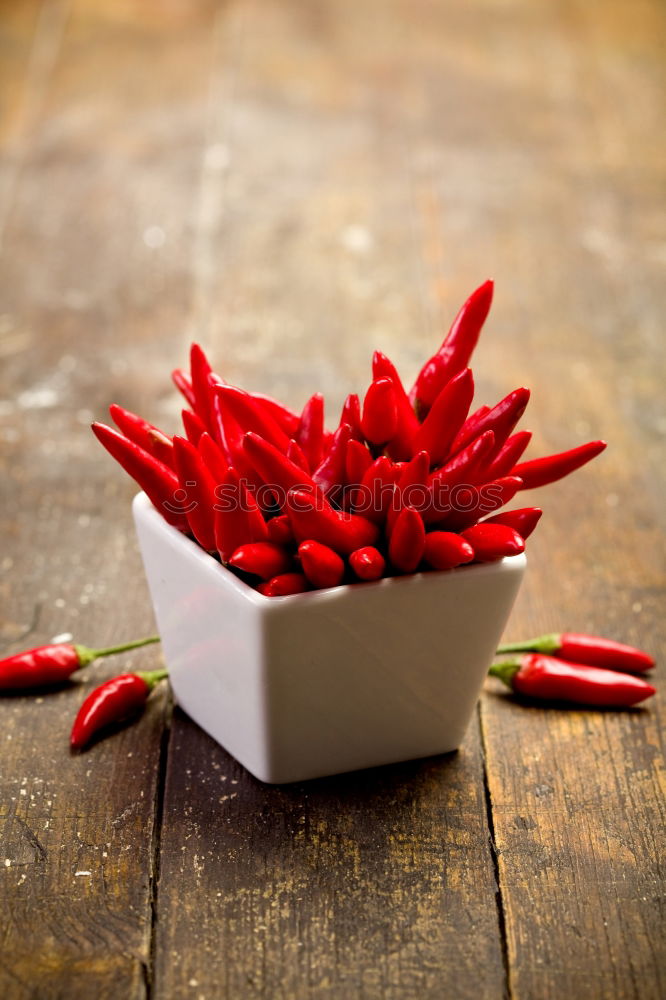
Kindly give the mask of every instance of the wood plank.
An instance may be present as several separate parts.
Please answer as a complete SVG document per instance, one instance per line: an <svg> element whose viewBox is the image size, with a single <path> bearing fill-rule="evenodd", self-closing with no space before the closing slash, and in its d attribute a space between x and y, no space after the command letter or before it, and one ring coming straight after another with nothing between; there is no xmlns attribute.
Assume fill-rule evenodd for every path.
<svg viewBox="0 0 666 1000"><path fill-rule="evenodd" d="M2 561L3 653L71 631L77 640L98 646L151 632L154 627L128 510L133 487L96 444L87 426L115 398L139 408L146 393L159 411L154 385L166 386L169 370L153 340L157 328L164 344L179 336L188 295L186 217L191 189L197 187L204 137L209 7L205 3L160 11L95 2L78 4L69 20L46 87L41 76L16 86L16 100L33 109L7 215L2 272ZM156 666L160 654L153 648L90 668L90 678L52 695L1 698L2 792L0 812L1 936L0 988L4 997L141 998L149 990L156 821L164 727L170 713L165 691L157 695L141 722L79 756L68 755L68 732L75 712L91 683L126 669ZM175 416L177 402L170 398L155 419ZM164 115L164 99L173 105L174 133ZM162 228L163 242L145 239L150 227ZM141 343L141 366L134 360Z"/></svg>
<svg viewBox="0 0 666 1000"><path fill-rule="evenodd" d="M542 454L586 437L602 436L610 441L608 452L593 466L567 481L532 495L546 508L544 522L530 546L529 576L511 623L513 637L566 629L614 636L646 647L664 658L664 492L662 395L665 351L658 318L663 312L663 266L654 231L655 196L666 152L657 120L660 106L657 41L664 29L663 11L655 4L639 4L629 14L624 4L608 3L598 18L583 4L569 5L555 17L543 7L534 16L540 44L529 52L520 25L507 42L532 82L528 108L541 122L540 132L529 131L530 162L519 164L507 190L508 202L519 209L506 254L519 269L505 305L517 328L496 346L512 382L528 378L535 391L534 412ZM494 682L483 702L482 716L503 907L507 929L511 995L517 998L606 997L656 998L664 995L663 830L664 826L663 707L658 698L645 709L625 713L526 709L504 696ZM517 131L504 116L507 145L517 142Z"/></svg>
<svg viewBox="0 0 666 1000"><path fill-rule="evenodd" d="M220 12L208 134L213 156L205 163L194 279L193 324L224 378L302 404L314 387L326 391L331 422L347 391L367 386L372 348L382 346L410 371L416 364L406 330L433 346L438 304L421 275L422 238L414 212L409 176L412 136L408 74L421 58L427 32L405 4L253 4L235 3ZM484 801L483 771L477 727L473 726L460 756L276 789L258 784L181 714L175 714L166 780L157 907L155 995L245 998L418 998L502 996L504 973ZM405 51L401 46L402 27L418 36Z"/></svg>
<svg viewBox="0 0 666 1000"><path fill-rule="evenodd" d="M166 786L157 907L155 996L195 996L227 998L392 998L501 997L503 972L494 899L495 885L484 825L484 791L477 728L473 726L460 753L295 785L267 786L257 781L181 713L175 711Z"/></svg>

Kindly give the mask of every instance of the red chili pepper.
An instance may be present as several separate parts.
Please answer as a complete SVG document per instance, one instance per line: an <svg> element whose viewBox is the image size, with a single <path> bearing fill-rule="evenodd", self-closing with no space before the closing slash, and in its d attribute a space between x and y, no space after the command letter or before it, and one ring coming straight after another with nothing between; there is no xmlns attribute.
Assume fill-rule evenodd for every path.
<svg viewBox="0 0 666 1000"><path fill-rule="evenodd" d="M496 515L484 519L481 523L488 524L506 525L514 529L525 540L531 535L539 521L543 513L542 509L535 507L530 507L506 511L504 511Z"/></svg>
<svg viewBox="0 0 666 1000"><path fill-rule="evenodd" d="M497 677L519 694L539 700L563 702L594 707L629 707L643 701L656 693L655 688L642 679L635 676L601 668L563 661L552 657L534 653L524 655L518 658L493 664L489 672L491 676Z"/></svg>
<svg viewBox="0 0 666 1000"><path fill-rule="evenodd" d="M520 477L523 481L522 489L530 489L540 487L558 480L566 476L579 468L601 453L606 447L606 441L601 440L590 442L565 452L525 462L515 466L511 473Z"/></svg>
<svg viewBox="0 0 666 1000"><path fill-rule="evenodd" d="M222 399L213 392L213 405L218 431L218 436L213 436L215 440L218 440L228 463L236 468L240 475L251 479L252 470L244 451L243 442L245 431L224 405Z"/></svg>
<svg viewBox="0 0 666 1000"><path fill-rule="evenodd" d="M123 435L168 467L173 469L173 441L164 432L139 416L114 403L109 406L110 415Z"/></svg>
<svg viewBox="0 0 666 1000"><path fill-rule="evenodd" d="M397 406L395 390L391 379L383 377L372 382L369 387L364 398L361 424L364 436L368 442L378 446L390 441L394 437L397 427Z"/></svg>
<svg viewBox="0 0 666 1000"><path fill-rule="evenodd" d="M346 466L345 464L346 479L349 484L361 484L364 475L373 463L372 455L365 444L353 439L347 443Z"/></svg>
<svg viewBox="0 0 666 1000"><path fill-rule="evenodd" d="M351 427L352 436L356 441L363 442L363 434L361 426L361 414L360 401L357 394L349 394L343 405L339 425L347 424Z"/></svg>
<svg viewBox="0 0 666 1000"><path fill-rule="evenodd" d="M479 562L488 562L500 560L505 557L519 554L524 551L524 542L520 535L512 528L506 525L479 523L462 532L462 538L472 546L475 560Z"/></svg>
<svg viewBox="0 0 666 1000"><path fill-rule="evenodd" d="M253 500L241 481L238 472L231 466L227 471L224 479L215 490L216 502L214 509L215 546L223 563L227 563L238 548L248 543L265 540L267 529L262 517L264 528L263 534L259 534L260 529L257 519L250 513L257 507Z"/></svg>
<svg viewBox="0 0 666 1000"><path fill-rule="evenodd" d="M309 474L284 455L281 451L255 433L250 432L244 436L243 444L244 452L252 467L269 488L275 487L280 508L284 508L290 490L311 490L314 496L322 494Z"/></svg>
<svg viewBox="0 0 666 1000"><path fill-rule="evenodd" d="M411 573L415 571L424 554L426 534L422 518L414 508L407 506L401 510L396 520L389 543L389 557L392 564L396 569L404 573Z"/></svg>
<svg viewBox="0 0 666 1000"><path fill-rule="evenodd" d="M194 409L196 405L196 401L192 385L191 379L188 373L181 369L175 369L171 374L172 380L174 384L182 394L189 406Z"/></svg>
<svg viewBox="0 0 666 1000"><path fill-rule="evenodd" d="M438 466L445 462L450 453L452 444L467 417L474 393L474 382L471 369L465 368L448 382L439 393L419 430L414 443L415 449L428 451L433 465Z"/></svg>
<svg viewBox="0 0 666 1000"><path fill-rule="evenodd" d="M272 397L261 393L252 393L252 398L264 408L264 409L281 428L290 439L297 433L300 421L300 415L291 409Z"/></svg>
<svg viewBox="0 0 666 1000"><path fill-rule="evenodd" d="M331 442L322 461L313 474L313 480L321 488L325 495L333 494L333 498L336 502L342 498L342 494L346 481L346 460L347 446L351 439L352 431L348 424L342 424L335 432Z"/></svg>
<svg viewBox="0 0 666 1000"><path fill-rule="evenodd" d="M267 597L272 597L289 596L302 593L308 590L308 582L305 576L301 573L294 572L279 575L273 578L269 581L261 584L256 588L258 592Z"/></svg>
<svg viewBox="0 0 666 1000"><path fill-rule="evenodd" d="M511 501L521 487L521 480L517 477L511 475L486 484L478 488L472 487L470 492L472 501L471 507L463 504L462 488L456 492L454 509L443 518L441 524L449 529L461 532L475 524L481 517L501 508Z"/></svg>
<svg viewBox="0 0 666 1000"><path fill-rule="evenodd" d="M440 391L452 377L468 365L491 306L493 294L493 282L489 279L473 292L460 309L444 341L436 354L422 367L409 397L420 417L425 416Z"/></svg>
<svg viewBox="0 0 666 1000"><path fill-rule="evenodd" d="M157 683L169 675L166 669L120 675L105 682L90 693L82 704L76 717L71 731L70 740L71 749L82 750L100 730L114 723L125 720L143 707L149 695Z"/></svg>
<svg viewBox="0 0 666 1000"><path fill-rule="evenodd" d="M59 643L46 645L16 654L0 661L0 691L28 689L63 683L76 671L85 667L98 658L112 655L160 641L158 635L119 645L98 649L92 649L79 644Z"/></svg>
<svg viewBox="0 0 666 1000"><path fill-rule="evenodd" d="M288 552L281 546L271 542L264 541L241 545L233 554L229 560L229 565L248 573L258 576L266 582L275 576L289 572L292 566L292 559Z"/></svg>
<svg viewBox="0 0 666 1000"><path fill-rule="evenodd" d="M302 450L295 439L291 439L287 449L287 458L297 466L305 471L309 475L310 471L307 459Z"/></svg>
<svg viewBox="0 0 666 1000"><path fill-rule="evenodd" d="M183 425L187 439L196 447L202 435L207 429L203 422L197 414L187 409L182 409L181 416Z"/></svg>
<svg viewBox="0 0 666 1000"><path fill-rule="evenodd" d="M222 483L228 467L228 463L225 456L220 447L207 432L204 432L199 439L197 447L204 463L216 484Z"/></svg>
<svg viewBox="0 0 666 1000"><path fill-rule="evenodd" d="M541 635L533 639L501 646L497 653L526 652L530 651L549 654L562 659L593 666L633 673L642 673L653 668L655 664L654 658L647 653L634 647L597 636L566 632Z"/></svg>
<svg viewBox="0 0 666 1000"><path fill-rule="evenodd" d="M529 444L533 433L527 429L510 436L499 450L488 466L484 469L484 473L488 480L497 479L510 474Z"/></svg>
<svg viewBox="0 0 666 1000"><path fill-rule="evenodd" d="M459 449L465 446L475 437L487 430L492 430L495 436L495 447L497 452L505 442L524 413L530 396L530 389L522 387L511 392L479 419L477 425L471 431L459 433L453 447Z"/></svg>
<svg viewBox="0 0 666 1000"><path fill-rule="evenodd" d="M473 547L463 537L455 533L440 531L433 531L426 535L423 559L435 570L449 570L473 560L475 555Z"/></svg>
<svg viewBox="0 0 666 1000"><path fill-rule="evenodd" d="M93 433L110 454L137 483L147 495L154 506L169 524L184 532L189 531L187 519L181 509L176 496L180 488L175 473L137 445L106 425L96 422L92 426Z"/></svg>
<svg viewBox="0 0 666 1000"><path fill-rule="evenodd" d="M194 342L190 349L190 369L192 386L195 402L193 409L199 417L208 431L214 436L216 431L216 421L213 407L212 392L210 377L213 373L209 362L202 348Z"/></svg>
<svg viewBox="0 0 666 1000"><path fill-rule="evenodd" d="M348 555L357 548L374 544L380 534L377 526L364 517L335 510L324 501L302 491L291 491L288 498L287 511L297 541L315 540L327 545L339 554Z"/></svg>
<svg viewBox="0 0 666 1000"><path fill-rule="evenodd" d="M295 538L287 515L280 515L271 518L266 524L268 540L276 544L285 546L295 542Z"/></svg>
<svg viewBox="0 0 666 1000"><path fill-rule="evenodd" d="M357 514L361 514L378 525L384 523L393 500L395 490L396 470L391 459L383 455L376 459L364 473L354 510Z"/></svg>
<svg viewBox="0 0 666 1000"><path fill-rule="evenodd" d="M374 381L386 376L392 381L395 393L397 420L395 433L387 446L387 451L394 460L408 460L413 456L415 448L414 442L420 426L417 418L396 368L387 356L377 350L373 356L372 368Z"/></svg>
<svg viewBox="0 0 666 1000"><path fill-rule="evenodd" d="M352 569L357 576L364 581L369 582L380 579L384 574L386 564L384 558L377 548L371 546L366 546L356 550L349 555L349 563Z"/></svg>
<svg viewBox="0 0 666 1000"><path fill-rule="evenodd" d="M444 466L434 472L430 480L430 497L422 513L426 524L437 523L452 511L457 492L454 487L474 484L477 472L494 446L494 432L486 431L468 445Z"/></svg>
<svg viewBox="0 0 666 1000"><path fill-rule="evenodd" d="M306 540L299 545L298 552L303 572L311 585L317 588L329 588L338 586L344 577L345 565L340 556L331 548L319 542L311 540Z"/></svg>
<svg viewBox="0 0 666 1000"><path fill-rule="evenodd" d="M420 511L429 506L430 494L428 480L431 461L427 451L420 451L411 461L405 464L400 473L386 519L386 529L389 536L392 531L400 511L406 506L410 506Z"/></svg>
<svg viewBox="0 0 666 1000"><path fill-rule="evenodd" d="M198 543L207 551L215 551L214 508L216 500L215 492L216 484L213 477L205 465L202 456L191 442L179 436L174 436L174 458L180 486L186 492L186 499L183 504L191 531Z"/></svg>
<svg viewBox="0 0 666 1000"><path fill-rule="evenodd" d="M221 408L223 412L229 413L244 431L253 431L282 451L286 452L290 439L266 409L248 393L234 386L217 384L213 388L214 393L221 402Z"/></svg>
<svg viewBox="0 0 666 1000"><path fill-rule="evenodd" d="M490 411L490 407L486 405L482 405L466 419L451 446L451 454L453 455L457 453L459 449L459 442L465 438L472 438L478 435L477 429L480 425L482 420Z"/></svg>
<svg viewBox="0 0 666 1000"><path fill-rule="evenodd" d="M296 438L306 457L309 469L316 469L322 460L324 445L324 397L319 393L315 393L306 403L303 409Z"/></svg>

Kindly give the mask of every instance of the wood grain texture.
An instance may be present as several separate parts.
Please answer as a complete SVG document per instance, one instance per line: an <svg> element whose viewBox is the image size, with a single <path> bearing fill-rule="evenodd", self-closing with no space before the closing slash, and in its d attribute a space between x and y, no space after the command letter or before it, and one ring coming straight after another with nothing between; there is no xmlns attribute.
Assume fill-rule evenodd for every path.
<svg viewBox="0 0 666 1000"><path fill-rule="evenodd" d="M612 634L663 655L664 549L664 264L663 7L654 0L553 3L549 0L416 0L231 0L226 2L49 0L0 5L0 291L2 555L0 640L6 653L71 630L79 641L101 644L151 631L152 617L128 510L133 488L94 443L86 425L114 400L175 431L180 404L167 375L199 338L227 379L301 405L314 387L326 392L331 423L347 392L366 387L374 347L389 353L409 381L468 291L491 273L497 281L496 301L475 366L479 402L493 402L517 384L530 384L533 454L557 451L594 435L609 439L609 451L575 478L526 497L547 511L530 545L528 578L512 618L511 636L568 628ZM456 998L656 998L665 994L663 711L657 698L643 711L616 713L527 709L490 684L460 754L285 788L262 787L178 711L166 741L171 709L162 692L141 722L75 758L65 750L71 718L87 688L84 680L51 696L0 699L1 988L6 997L297 1000ZM158 660L150 649L94 668L95 678Z"/></svg>
<svg viewBox="0 0 666 1000"><path fill-rule="evenodd" d="M203 143L198 104L207 94L206 48L208 9L203 5L168 17L147 4L143 13L98 2L73 6L49 3L6 20L15 66L15 92L8 99L15 116L0 136L2 161L12 179L4 225L2 272L2 407L0 412L3 533L1 599L3 651L11 652L71 631L77 640L95 646L152 632L154 626L128 512L133 486L112 469L87 428L115 397L135 408L161 407L170 368L154 338L156 322L164 344L181 337L175 317L185 309L187 245L169 246L171 206L185 204L199 177ZM75 712L91 684L126 669L156 666L161 656L153 648L88 668L88 677L55 694L0 699L1 787L0 827L1 929L0 990L9 998L143 998L150 987L156 820L164 728L170 713L165 691L158 693L139 724L75 757L68 754L68 735ZM180 98L177 152L154 180L168 140L163 100L153 66L164 80L178 77ZM166 234L163 253L144 238L152 225ZM170 395L159 418L176 416L176 400ZM185 214L173 213L182 232L188 227Z"/></svg>

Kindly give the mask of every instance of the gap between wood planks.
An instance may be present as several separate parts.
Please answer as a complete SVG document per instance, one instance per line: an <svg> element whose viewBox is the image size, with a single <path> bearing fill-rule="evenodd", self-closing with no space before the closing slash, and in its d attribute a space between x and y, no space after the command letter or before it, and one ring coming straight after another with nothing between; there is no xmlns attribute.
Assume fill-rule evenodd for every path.
<svg viewBox="0 0 666 1000"><path fill-rule="evenodd" d="M147 961L143 963L146 1000L151 1000L154 993L154 987L156 944L157 902L160 875L162 830L167 770L172 729L173 709L173 700L170 696L165 712L164 724L159 753L151 852L149 888L150 923Z"/></svg>

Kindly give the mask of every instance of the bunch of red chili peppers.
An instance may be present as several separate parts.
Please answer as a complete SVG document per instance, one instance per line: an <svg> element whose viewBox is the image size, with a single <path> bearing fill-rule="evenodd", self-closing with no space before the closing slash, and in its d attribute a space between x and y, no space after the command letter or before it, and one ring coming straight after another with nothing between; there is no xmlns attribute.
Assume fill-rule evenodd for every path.
<svg viewBox="0 0 666 1000"><path fill-rule="evenodd" d="M439 350L424 365L408 393L393 363L383 354L375 351L372 366L373 379L363 397L348 395L335 430L325 428L323 396L315 392L299 414L274 399L229 385L214 373L201 347L192 345L189 372L177 369L172 378L188 403L182 414L185 436L171 436L115 403L109 410L118 430L97 422L92 427L100 442L136 481L169 524L188 535L262 594L273 597L422 570L447 570L472 562L488 562L520 553L543 512L537 507L501 511L519 492L559 480L603 451L605 442L595 440L563 453L521 462L532 432L515 429L529 400L529 389L517 388L492 407L483 405L470 414L474 392L473 375L468 365L492 302L493 284L487 280L463 304Z"/></svg>

